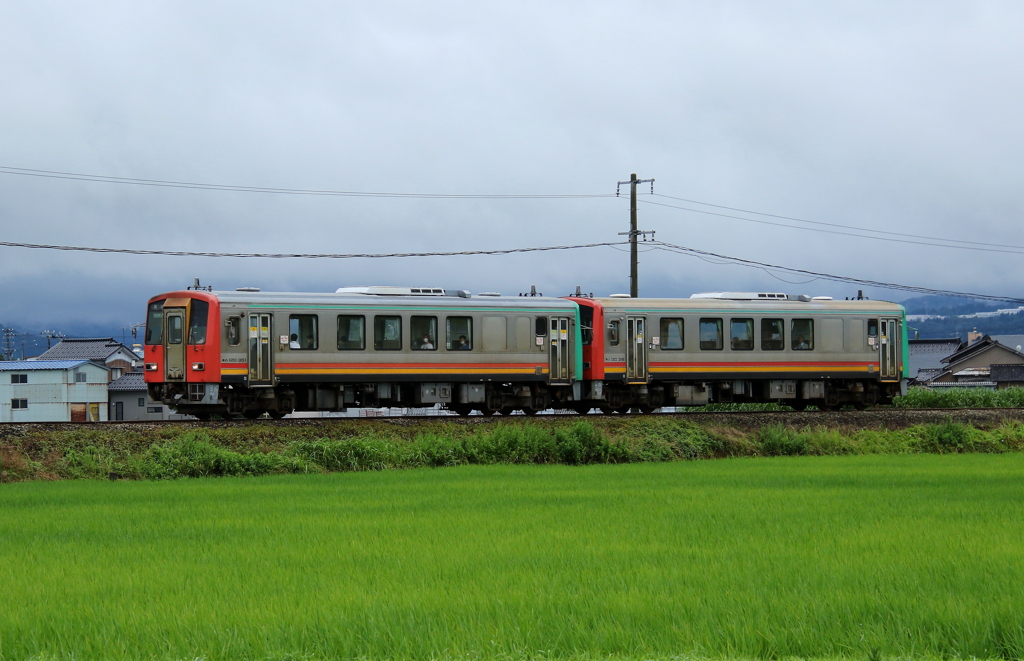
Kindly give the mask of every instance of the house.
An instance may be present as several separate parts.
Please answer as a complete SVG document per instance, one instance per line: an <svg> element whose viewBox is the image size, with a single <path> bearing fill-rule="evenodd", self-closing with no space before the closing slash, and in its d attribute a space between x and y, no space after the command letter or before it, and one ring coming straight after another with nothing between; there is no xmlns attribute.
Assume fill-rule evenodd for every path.
<svg viewBox="0 0 1024 661"><path fill-rule="evenodd" d="M64 338L56 345L39 356L39 360L88 360L104 365L109 368L110 382L120 378L124 373L132 371L141 361L138 355L130 348L112 338Z"/></svg>
<svg viewBox="0 0 1024 661"><path fill-rule="evenodd" d="M1024 353L1013 348L1004 345L990 336L985 335L974 342L960 348L952 354L941 360L943 367L936 373L917 379L919 383L929 386L944 386L981 387L996 388L996 382L991 373L993 365L1007 366L1014 365L1024 365Z"/></svg>
<svg viewBox="0 0 1024 661"><path fill-rule="evenodd" d="M990 370L990 380L997 384L997 389L1003 389L1011 387L1024 387L1024 364L992 364Z"/></svg>
<svg viewBox="0 0 1024 661"><path fill-rule="evenodd" d="M109 420L121 421L144 420L191 419L191 416L183 416L175 414L161 402L153 400L149 397L144 379L144 372L128 372L108 385L109 401Z"/></svg>
<svg viewBox="0 0 1024 661"><path fill-rule="evenodd" d="M95 422L107 420L107 389L110 368L88 360L30 360L26 361L0 361L0 422L45 422L90 421Z"/></svg>

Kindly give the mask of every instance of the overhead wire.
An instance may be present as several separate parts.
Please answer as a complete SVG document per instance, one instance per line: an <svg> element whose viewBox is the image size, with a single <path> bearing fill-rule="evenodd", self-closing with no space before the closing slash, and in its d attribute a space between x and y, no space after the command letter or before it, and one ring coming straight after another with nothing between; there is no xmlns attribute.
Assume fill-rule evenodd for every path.
<svg viewBox="0 0 1024 661"><path fill-rule="evenodd" d="M24 243L14 242L0 242L0 246L34 249L120 254L225 258L310 259L369 259L490 255L498 255L624 246L629 245L628 241L506 249L443 252L369 253L243 253L176 251L89 247ZM981 300L1002 301L1024 304L1024 299L1002 296L938 289L856 278L783 266L735 257L660 241L649 241L645 247L698 257L703 260L720 264L736 264L762 270L766 269L833 281L926 294L955 296Z"/></svg>
<svg viewBox="0 0 1024 661"><path fill-rule="evenodd" d="M769 221L684 207L647 200L637 199L642 203L719 217L729 218L753 223L822 233L900 243L949 248L961 250L967 250L1011 254L1024 254L1024 247L1010 246L1003 248L990 248L962 245L952 245L914 240L874 236L810 227L801 227ZM1004 249L1006 248L1020 248L1018 249ZM996 244L983 244L987 245L998 245Z"/></svg>
<svg viewBox="0 0 1024 661"><path fill-rule="evenodd" d="M40 244L0 241L0 246L34 249L80 252L172 256L223 258L310 259L365 259L491 255L499 255L536 252L570 250L609 246L628 245L629 241L608 242L585 244L505 249L443 252L373 253L241 253L129 249Z"/></svg>
<svg viewBox="0 0 1024 661"><path fill-rule="evenodd" d="M191 182L123 177L0 166L0 174L130 185L192 189L273 194L378 198L435 199L565 199L588 198L613 198L614 194L481 194L415 193L352 191L317 189L300 189Z"/></svg>
<svg viewBox="0 0 1024 661"><path fill-rule="evenodd" d="M679 197L658 193L652 193L652 195L689 203L740 212L786 220L838 228L919 239L924 239L1004 248L1015 248L1024 249L1024 246L1007 245L957 239L952 239L874 229L805 219L752 210L733 207ZM705 213L699 210L690 210L699 213Z"/></svg>
<svg viewBox="0 0 1024 661"><path fill-rule="evenodd" d="M938 289L880 281L869 280L777 265L742 258L734 257L664 242L658 240L656 243L666 251L695 256L717 258L738 265L761 269L769 268L774 270L818 278L826 280L894 290L898 290L924 294L952 296L994 301L1002 301L1020 304L1024 304L1024 299L1011 297Z"/></svg>

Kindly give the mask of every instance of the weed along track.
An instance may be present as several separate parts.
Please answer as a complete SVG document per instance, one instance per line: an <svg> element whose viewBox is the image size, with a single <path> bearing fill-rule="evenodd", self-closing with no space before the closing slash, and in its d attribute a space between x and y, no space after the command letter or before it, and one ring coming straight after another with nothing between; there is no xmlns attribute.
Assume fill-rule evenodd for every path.
<svg viewBox="0 0 1024 661"><path fill-rule="evenodd" d="M997 454L807 457L609 466L466 466L454 469L273 476L268 478L123 482L77 481L4 484L0 491L0 596L6 606L0 625L3 659L415 659L612 659L623 660L775 658L832 659L1021 658L1024 648L1024 547L1020 546L1024 453Z"/></svg>
<svg viewBox="0 0 1024 661"><path fill-rule="evenodd" d="M728 413L712 412L651 416L562 416L487 418L308 419L291 421L148 423L105 425L12 425L0 428L0 482L84 478L166 479L188 477L338 472L488 464L618 464L760 456L934 453L1011 452L1024 448L1024 411L1017 409L987 409L960 411L882 409L862 412L760 412Z"/></svg>

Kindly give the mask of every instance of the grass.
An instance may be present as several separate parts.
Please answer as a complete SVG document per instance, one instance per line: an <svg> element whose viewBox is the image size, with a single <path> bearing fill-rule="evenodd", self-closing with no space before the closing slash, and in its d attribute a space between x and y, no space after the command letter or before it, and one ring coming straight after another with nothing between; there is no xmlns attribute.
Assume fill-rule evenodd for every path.
<svg viewBox="0 0 1024 661"><path fill-rule="evenodd" d="M654 659L687 655L699 658L1021 658L1024 650L1024 552L1022 524L1024 453L760 459L609 466L471 466L449 469L179 481L23 483L0 488L0 604L0 659L476 659Z"/></svg>
<svg viewBox="0 0 1024 661"><path fill-rule="evenodd" d="M1024 388L1016 387L999 390L992 390L973 388L930 389L921 387L909 388L907 396L895 398L893 405L897 408L1024 408Z"/></svg>
<svg viewBox="0 0 1024 661"><path fill-rule="evenodd" d="M563 464L567 465L643 463L731 457L982 452L989 454L1024 450L1024 423L1008 419L987 430L949 420L897 429L795 428L780 425L746 428L695 424L679 417L639 417L635 418L519 420L487 425L434 421L373 427L333 424L305 427L280 427L252 425L204 429L175 426L159 427L150 435L130 429L76 430L37 433L20 439L20 445L0 447L0 481L98 478L159 479L219 476L250 476L295 473L315 473L504 464Z"/></svg>

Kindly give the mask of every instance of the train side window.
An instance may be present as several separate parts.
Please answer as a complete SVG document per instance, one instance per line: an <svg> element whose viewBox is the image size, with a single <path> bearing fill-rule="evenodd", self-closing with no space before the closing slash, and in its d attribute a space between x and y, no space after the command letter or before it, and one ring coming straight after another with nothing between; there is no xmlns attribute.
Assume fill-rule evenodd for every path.
<svg viewBox="0 0 1024 661"><path fill-rule="evenodd" d="M226 332L227 344L230 346L237 346L240 344L241 332L241 317L232 317L227 320L226 327Z"/></svg>
<svg viewBox="0 0 1024 661"><path fill-rule="evenodd" d="M878 319L869 319L867 327L868 331L868 338L876 338L878 335Z"/></svg>
<svg viewBox="0 0 1024 661"><path fill-rule="evenodd" d="M472 349L472 317L448 317L446 321L446 348L451 351L468 351Z"/></svg>
<svg viewBox="0 0 1024 661"><path fill-rule="evenodd" d="M337 346L338 350L365 350L365 317L361 315L339 315L337 320L338 322L337 335Z"/></svg>
<svg viewBox="0 0 1024 661"><path fill-rule="evenodd" d="M659 345L662 350L681 350L684 348L683 319L679 318L662 318L660 322L660 338Z"/></svg>
<svg viewBox="0 0 1024 661"><path fill-rule="evenodd" d="M792 350L813 350L814 346L813 319L794 319L791 326Z"/></svg>
<svg viewBox="0 0 1024 661"><path fill-rule="evenodd" d="M431 316L412 316L410 325L411 331L411 342L413 350L426 351L432 351L437 349L437 317Z"/></svg>
<svg viewBox="0 0 1024 661"><path fill-rule="evenodd" d="M761 350L772 351L784 350L785 343L784 338L784 319L770 319L766 318L761 320Z"/></svg>
<svg viewBox="0 0 1024 661"><path fill-rule="evenodd" d="M724 342L723 337L723 320L719 318L701 318L699 322L699 344L701 350L719 350L723 349Z"/></svg>
<svg viewBox="0 0 1024 661"><path fill-rule="evenodd" d="M549 334L547 328L548 318L547 317L537 317L535 323L535 335L539 337L545 337Z"/></svg>
<svg viewBox="0 0 1024 661"><path fill-rule="evenodd" d="M164 321L163 320L163 301L157 301L149 305L145 336L145 344L150 345L157 345L162 344L163 328Z"/></svg>
<svg viewBox="0 0 1024 661"><path fill-rule="evenodd" d="M618 346L620 339L620 320L614 320L609 322L608 326L609 328L609 342L610 346Z"/></svg>
<svg viewBox="0 0 1024 661"><path fill-rule="evenodd" d="M318 340L317 315L291 315L289 318L289 347L294 350L316 350L318 347Z"/></svg>
<svg viewBox="0 0 1024 661"><path fill-rule="evenodd" d="M209 308L209 302L197 299L193 299L191 306L189 336L188 344L193 345L202 345L206 343L206 339Z"/></svg>
<svg viewBox="0 0 1024 661"><path fill-rule="evenodd" d="M401 327L401 317L397 316L387 316L379 315L374 317L374 349L386 351L393 350L401 350L402 346Z"/></svg>
<svg viewBox="0 0 1024 661"><path fill-rule="evenodd" d="M754 348L754 326L753 319L735 319L730 319L730 345L732 350L752 351Z"/></svg>

